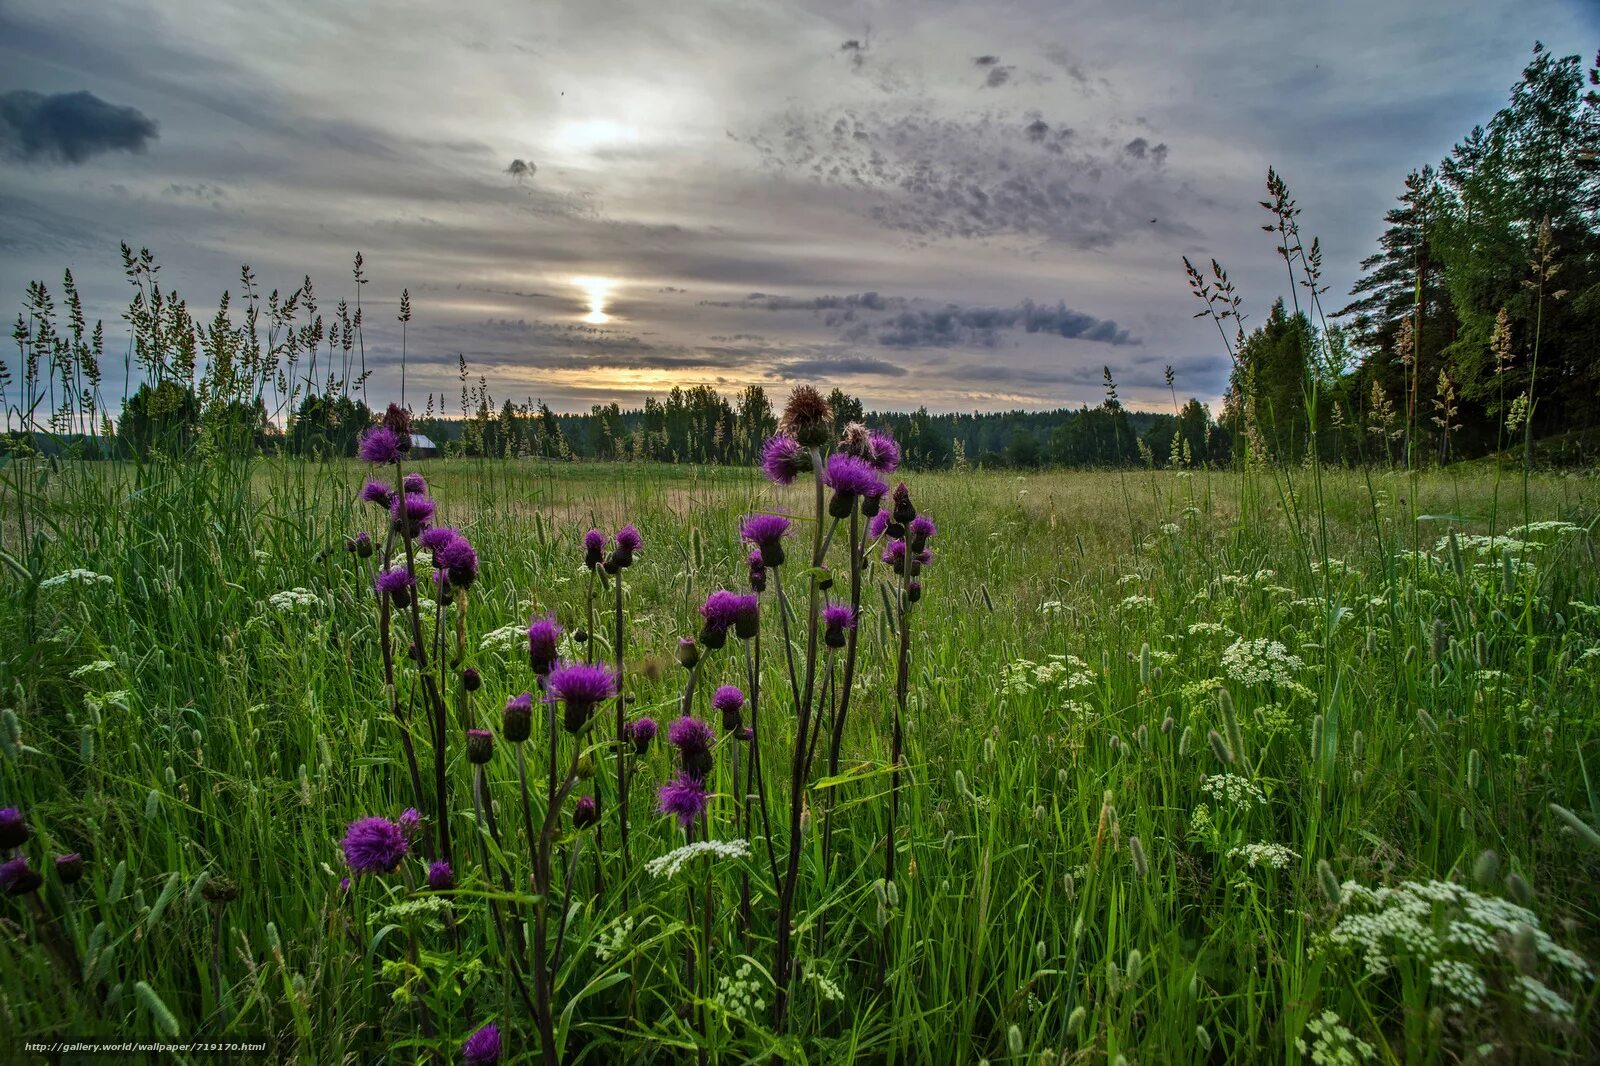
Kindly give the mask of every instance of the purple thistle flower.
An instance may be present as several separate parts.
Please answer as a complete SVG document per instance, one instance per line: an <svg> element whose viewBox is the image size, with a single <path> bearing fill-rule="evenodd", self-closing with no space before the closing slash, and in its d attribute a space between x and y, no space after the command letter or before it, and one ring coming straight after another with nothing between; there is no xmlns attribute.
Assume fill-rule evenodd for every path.
<svg viewBox="0 0 1600 1066"><path fill-rule="evenodd" d="M715 741L715 735L709 725L704 722L686 715L675 720L668 728L668 742L678 749L684 772L694 777L703 778L710 772L712 765L711 748Z"/></svg>
<svg viewBox="0 0 1600 1066"><path fill-rule="evenodd" d="M762 447L761 465L767 478L778 485L790 485L808 464L808 455L797 440L781 434L768 439Z"/></svg>
<svg viewBox="0 0 1600 1066"><path fill-rule="evenodd" d="M853 608L846 604L833 602L826 605L822 612L822 620L825 626L824 639L825 645L832 648L843 648L846 643L845 632L856 628L856 614Z"/></svg>
<svg viewBox="0 0 1600 1066"><path fill-rule="evenodd" d="M589 720L596 705L617 694L617 676L608 666L594 664L572 663L557 668L549 675L546 685L549 699L560 700L564 705L564 726L570 733L578 733Z"/></svg>
<svg viewBox="0 0 1600 1066"><path fill-rule="evenodd" d="M668 730L668 742L683 753L702 753L708 751L715 741L714 733L706 723L698 719L685 715L672 722ZM737 695L738 689L731 689ZM742 693L739 701L742 706Z"/></svg>
<svg viewBox="0 0 1600 1066"><path fill-rule="evenodd" d="M676 817L681 827L687 829L705 812L708 802L708 795L702 780L687 773L681 773L658 789L658 812Z"/></svg>
<svg viewBox="0 0 1600 1066"><path fill-rule="evenodd" d="M558 650L562 629L553 616L549 616L542 618L534 619L527 630L530 666L537 675L544 676L554 667L558 657Z"/></svg>
<svg viewBox="0 0 1600 1066"><path fill-rule="evenodd" d="M616 535L617 546L631 553L641 550L643 543L642 537L634 524L630 523L621 528Z"/></svg>
<svg viewBox="0 0 1600 1066"><path fill-rule="evenodd" d="M375 590L381 595L387 594L396 607L403 608L411 603L411 590L416 582L410 571L401 566L397 566L391 569L379 572L374 579Z"/></svg>
<svg viewBox="0 0 1600 1066"><path fill-rule="evenodd" d="M351 879L348 876L341 878L338 887L341 894L348 894L351 888Z"/></svg>
<svg viewBox="0 0 1600 1066"><path fill-rule="evenodd" d="M633 744L636 754L641 755L645 754L657 734L658 728L656 721L652 718L647 716L628 723L625 728L626 736Z"/></svg>
<svg viewBox="0 0 1600 1066"><path fill-rule="evenodd" d="M760 613L760 603L758 594L751 593L738 596L739 602L735 619L735 633L741 639L748 640L754 638L759 633Z"/></svg>
<svg viewBox="0 0 1600 1066"><path fill-rule="evenodd" d="M421 533L417 539L417 545L436 554L442 549L461 536L454 527L438 526L429 529Z"/></svg>
<svg viewBox="0 0 1600 1066"><path fill-rule="evenodd" d="M907 527L910 539L914 546L931 538L937 533L937 528L934 522L925 515L919 515L911 521Z"/></svg>
<svg viewBox="0 0 1600 1066"><path fill-rule="evenodd" d="M918 567L924 567L932 564L934 555L931 549L924 548L920 551L914 553L912 557L914 564Z"/></svg>
<svg viewBox="0 0 1600 1066"><path fill-rule="evenodd" d="M429 526L436 510L435 502L423 495L411 493L391 502L391 514L395 530L399 532L409 532L413 537L418 535Z"/></svg>
<svg viewBox="0 0 1600 1066"><path fill-rule="evenodd" d="M445 568L451 584L459 588L466 589L472 585L478 574L478 556L475 550L465 537L457 536L434 552L435 565Z"/></svg>
<svg viewBox="0 0 1600 1066"><path fill-rule="evenodd" d="M607 541L605 534L601 530L592 528L585 533L583 540L583 544L585 552L585 566L591 570L601 565L604 559L605 549Z"/></svg>
<svg viewBox="0 0 1600 1066"><path fill-rule="evenodd" d="M883 562L891 566L897 574L903 567L906 554L906 545L904 539L893 539L884 547L881 557Z"/></svg>
<svg viewBox="0 0 1600 1066"><path fill-rule="evenodd" d="M56 856L54 863L58 876L63 883L69 885L77 883L84 876L84 860L80 853L73 852Z"/></svg>
<svg viewBox="0 0 1600 1066"><path fill-rule="evenodd" d="M452 866L447 862L439 859L430 865L427 876L427 884L430 890L437 891L449 891L455 887L455 881Z"/></svg>
<svg viewBox="0 0 1600 1066"><path fill-rule="evenodd" d="M699 663L700 655L698 646L694 638L686 637L681 637L678 642L676 656L680 665L686 669L692 669Z"/></svg>
<svg viewBox="0 0 1600 1066"><path fill-rule="evenodd" d="M401 456L402 448L400 437L394 430L384 425L378 425L369 428L360 438L358 452L361 459L369 463L378 465L398 462Z"/></svg>
<svg viewBox="0 0 1600 1066"><path fill-rule="evenodd" d="M490 731L481 729L468 729L466 733L466 746L469 764L478 765L486 764L491 760L493 753L493 735Z"/></svg>
<svg viewBox="0 0 1600 1066"><path fill-rule="evenodd" d="M712 698L712 706L721 713L723 728L725 732L736 730L742 722L742 710L745 703L744 693L735 685L723 685L716 690Z"/></svg>
<svg viewBox="0 0 1600 1066"><path fill-rule="evenodd" d="M11 896L23 896L37 890L42 884L42 875L30 868L26 855L19 855L0 865L0 890Z"/></svg>
<svg viewBox="0 0 1600 1066"><path fill-rule="evenodd" d="M879 430L870 434L867 447L867 454L863 457L875 470L885 474L892 473L898 469L901 461L901 452L898 443L887 432Z"/></svg>
<svg viewBox="0 0 1600 1066"><path fill-rule="evenodd" d="M362 501L370 503L387 510L392 504L394 495L392 489L384 483L374 480L368 480L360 492L359 497Z"/></svg>
<svg viewBox="0 0 1600 1066"><path fill-rule="evenodd" d="M919 601L923 592L922 581L913 579L907 583L907 595L910 602L915 603Z"/></svg>
<svg viewBox="0 0 1600 1066"><path fill-rule="evenodd" d="M753 591L758 594L765 591L767 574L767 568L760 549L753 549L747 559L749 570L749 582Z"/></svg>
<svg viewBox="0 0 1600 1066"><path fill-rule="evenodd" d="M0 849L9 849L19 847L27 841L31 835L30 827L19 809L15 807L0 808Z"/></svg>
<svg viewBox="0 0 1600 1066"><path fill-rule="evenodd" d="M700 637L701 642L713 649L724 647L727 631L735 625L744 606L743 599L740 595L727 590L716 590L709 595L698 610L704 621Z"/></svg>
<svg viewBox="0 0 1600 1066"><path fill-rule="evenodd" d="M462 1055L465 1066L495 1066L500 1060L502 1053L502 1042L500 1030L494 1023L489 1023L476 1031L467 1038L462 1047Z"/></svg>
<svg viewBox="0 0 1600 1066"><path fill-rule="evenodd" d="M398 821L408 838L413 837L420 827L421 817L417 809L413 807L408 807L401 812Z"/></svg>
<svg viewBox="0 0 1600 1066"><path fill-rule="evenodd" d="M894 523L902 526L907 525L915 518L917 513L905 482L901 480L894 489L892 497L892 519Z"/></svg>
<svg viewBox="0 0 1600 1066"><path fill-rule="evenodd" d="M420 474L412 472L404 475L402 483L404 492L409 493L426 494L428 487L424 478Z"/></svg>
<svg viewBox="0 0 1600 1066"><path fill-rule="evenodd" d="M792 533L792 522L786 516L774 514L755 514L745 518L741 528L741 539L755 546L760 554L761 562L767 566L782 565L785 557L781 541Z"/></svg>
<svg viewBox="0 0 1600 1066"><path fill-rule="evenodd" d="M382 817L372 816L353 821L348 827L342 845L347 863L354 872L383 873L393 871L408 853L409 847L404 830L399 824Z"/></svg>
<svg viewBox="0 0 1600 1066"><path fill-rule="evenodd" d="M502 735L508 742L520 744L528 740L531 734L533 698L531 693L525 692L507 699L502 716Z"/></svg>
<svg viewBox="0 0 1600 1066"><path fill-rule="evenodd" d="M887 529L890 522L889 512L879 511L869 521L867 527L868 540L876 540L883 536Z"/></svg>
<svg viewBox="0 0 1600 1066"><path fill-rule="evenodd" d="M584 829L589 828L597 824L599 820L599 812L596 798L592 795L581 795L575 802L572 817L573 824L576 829Z"/></svg>
<svg viewBox="0 0 1600 1066"><path fill-rule="evenodd" d="M355 552L362 558L368 558L374 553L374 547L371 538L365 530L358 532L353 542Z"/></svg>
<svg viewBox="0 0 1600 1066"><path fill-rule="evenodd" d="M822 482L838 494L853 497L880 497L888 491L887 485L878 477L876 471L865 461L849 454L835 453L828 458Z"/></svg>

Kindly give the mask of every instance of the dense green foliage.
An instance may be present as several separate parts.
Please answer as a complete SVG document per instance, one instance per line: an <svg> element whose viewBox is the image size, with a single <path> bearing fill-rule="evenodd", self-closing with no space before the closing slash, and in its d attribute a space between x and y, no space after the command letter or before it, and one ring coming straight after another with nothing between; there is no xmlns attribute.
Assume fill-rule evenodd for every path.
<svg viewBox="0 0 1600 1066"><path fill-rule="evenodd" d="M1435 979L1413 923L1383 945L1384 971L1333 936L1376 905L1364 890L1446 880L1502 908L1526 899L1541 931L1588 959L1600 958L1599 855L1550 805L1600 825L1600 571L1588 527L1600 502L1592 479L1533 477L1532 517L1577 521L1486 537L1525 518L1501 502L1489 473L1327 475L1325 558L1302 482L1289 471L1234 474L917 475L913 487L942 530L915 631L897 898L878 900L893 643L875 591L865 598L860 706L845 742L844 783L810 782L809 807L840 797L833 875L824 875L817 819L807 820L797 915L803 979L787 1035L770 1029L771 886L763 856L702 867L714 900L710 1037L700 1035L684 971L686 875L653 877L641 865L682 839L651 807L668 758L659 747L639 763L627 905L612 831L578 851L579 833L561 837L573 891L555 1000L570 1061L676 1061L700 1043L716 1058L911 1062L1034 1061L1047 1050L1092 1061L1276 1061L1364 1041L1377 1061L1451 1061L1487 1047L1490 1059L1593 1061L1595 984L1491 928L1483 953L1450 949L1486 982L1478 1001ZM50 873L41 900L62 919L55 934L20 900L0 901L0 1007L10 1039L143 1034L267 1040L273 1059L410 1061L496 1019L512 1051L530 1057L535 1033L496 944L490 899L525 919L528 903L463 858L453 895L416 890L422 867L339 886L345 823L408 806L410 792L377 652L370 575L344 539L373 520L352 497L363 473L348 464L55 464L37 460L7 467L0 672L5 707L0 802L27 812L35 866L66 850L83 852L88 874L70 893ZM743 580L737 518L758 506L803 511L803 496L734 469L445 460L422 466L447 521L470 532L484 565L462 619L485 713L532 682L516 631L535 610L582 622L581 530L636 520L647 543L627 582L628 680L637 712L671 716L683 675L670 656L705 591ZM516 811L516 773L503 746L487 769L503 823ZM1557 1017L1529 1007L1518 976L1535 977L1574 1006ZM454 748L458 837L478 834L465 796L467 763ZM756 895L752 930L735 918L741 872ZM733 657L714 658L702 689L740 677ZM773 703L773 751L793 724ZM1329 902L1318 862L1348 886ZM727 835L727 798L713 803L714 835ZM595 848L610 869L605 894L595 892ZM767 782L779 804L789 787L775 765ZM769 687L783 687L779 656L769 647ZM602 755L601 810L614 814Z"/></svg>

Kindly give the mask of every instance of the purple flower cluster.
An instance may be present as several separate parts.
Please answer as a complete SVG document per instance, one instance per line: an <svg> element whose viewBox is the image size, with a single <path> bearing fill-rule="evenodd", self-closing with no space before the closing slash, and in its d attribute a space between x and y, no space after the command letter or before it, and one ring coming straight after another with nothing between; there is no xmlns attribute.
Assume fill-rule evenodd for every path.
<svg viewBox="0 0 1600 1066"><path fill-rule="evenodd" d="M381 571L374 578L374 588L380 596L387 595L395 606L402 609L410 605L411 599L411 591L416 582L410 571L401 566Z"/></svg>
<svg viewBox="0 0 1600 1066"><path fill-rule="evenodd" d="M369 428L360 438L358 446L358 454L363 461L376 465L390 464L399 462L403 450L401 436L388 426L380 424Z"/></svg>
<svg viewBox="0 0 1600 1066"><path fill-rule="evenodd" d="M745 695L737 686L723 685L716 690L711 700L713 708L720 712L724 732L730 732L738 729L742 723L742 712L745 702Z"/></svg>
<svg viewBox="0 0 1600 1066"><path fill-rule="evenodd" d="M530 624L527 631L530 667L540 677L547 675L556 664L562 629L553 616L534 619Z"/></svg>
<svg viewBox="0 0 1600 1066"><path fill-rule="evenodd" d="M408 852L409 848L406 833L400 825L385 818L374 816L352 821L341 844L349 867L356 873L388 873L397 868Z"/></svg>
<svg viewBox="0 0 1600 1066"><path fill-rule="evenodd" d="M767 440L762 448L761 465L765 474L773 483L790 486L802 471L809 467L809 456L800 443L791 437L780 434Z"/></svg>
<svg viewBox="0 0 1600 1066"><path fill-rule="evenodd" d="M502 1054L502 1040L500 1031L497 1025L491 1023L485 1025L470 1035L462 1046L462 1056L465 1066L494 1066L500 1061Z"/></svg>
<svg viewBox="0 0 1600 1066"><path fill-rule="evenodd" d="M746 517L742 524L740 534L743 541L754 546L762 564L769 567L781 565L785 559L782 541L792 533L792 523L788 517L776 514L756 514Z"/></svg>
<svg viewBox="0 0 1600 1066"><path fill-rule="evenodd" d="M424 495L416 493L408 493L402 498L394 499L391 504L391 517L395 531L417 537L428 528L435 513L436 506L432 500Z"/></svg>
<svg viewBox="0 0 1600 1066"><path fill-rule="evenodd" d="M687 830L705 812L709 799L703 780L687 773L681 773L658 789L658 811L662 814L676 817L681 827Z"/></svg>
<svg viewBox="0 0 1600 1066"><path fill-rule="evenodd" d="M634 721L627 723L625 727L625 737L632 742L636 754L641 755L645 754L658 733L658 727L656 721L650 717L642 717Z"/></svg>
<svg viewBox="0 0 1600 1066"><path fill-rule="evenodd" d="M588 723L597 705L617 694L617 675L608 667L596 664L570 663L559 667L551 672L546 683L548 698L560 701L564 706L563 723L568 732L576 734Z"/></svg>
<svg viewBox="0 0 1600 1066"><path fill-rule="evenodd" d="M717 590L710 594L699 609L703 622L699 641L712 650L725 646L728 629L733 628L741 638L747 639L754 636L759 626L759 600L756 594L739 594L726 590Z"/></svg>

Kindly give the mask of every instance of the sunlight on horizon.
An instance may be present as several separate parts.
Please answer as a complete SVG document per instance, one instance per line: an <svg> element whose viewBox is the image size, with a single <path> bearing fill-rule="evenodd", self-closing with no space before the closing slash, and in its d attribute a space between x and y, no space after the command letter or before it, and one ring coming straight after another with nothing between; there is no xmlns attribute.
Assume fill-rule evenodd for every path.
<svg viewBox="0 0 1600 1066"><path fill-rule="evenodd" d="M616 280L602 277L574 277L571 282L584 291L588 305L588 312L581 320L587 324L600 325L610 323L612 316L605 312L616 284Z"/></svg>

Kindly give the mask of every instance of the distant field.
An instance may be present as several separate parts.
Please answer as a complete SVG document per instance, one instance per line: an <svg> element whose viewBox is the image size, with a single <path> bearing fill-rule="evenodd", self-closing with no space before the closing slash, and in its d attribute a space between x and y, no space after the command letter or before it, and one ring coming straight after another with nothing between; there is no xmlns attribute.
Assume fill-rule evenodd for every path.
<svg viewBox="0 0 1600 1066"><path fill-rule="evenodd" d="M1312 470L899 474L938 529L911 632L894 888L883 882L896 665L895 578L881 562L867 571L857 633L860 660L838 776L813 768L804 800L790 1018L774 1027L775 863L783 863L795 720L774 592L763 594L760 740L779 856L692 860L677 876L644 868L685 841L655 804L674 762L664 728L678 713L686 674L673 657L709 592L747 589L741 515L774 510L798 519L784 575L801 655L811 488L772 486L757 470L443 459L408 465L479 554L479 580L424 638L445 653L455 890L430 893L418 844L396 873L346 876L346 825L417 804L385 688L371 561L344 549L359 530L383 544L386 516L354 498L369 470L353 462L5 467L0 623L1 807L18 807L33 829L21 852L46 876L40 892L0 902L0 1027L9 1042L77 1036L267 1042L272 1061L456 1060L470 1032L497 1022L510 1059L537 1061L538 1035L509 956L529 957L533 904L518 771L499 718L508 697L535 688L524 633L531 615L553 612L568 631L588 626L583 532L636 523L644 544L625 576L627 714L659 719L664 736L630 764L630 866L621 862L608 708L590 740L599 829L561 828L554 873L567 910L553 999L558 1042L571 1062L771 1061L944 1063L1329 1061L1596 1061L1595 965L1600 954L1600 574L1592 524L1600 514L1600 478L1536 474L1480 466L1425 473ZM692 707L720 736L706 834L737 836L730 741L707 701L718 684L749 686L740 640L701 665ZM463 739L462 698L497 736L485 773L500 843L479 828ZM432 770L423 692L401 641L396 666L424 769ZM536 710L529 758L542 819L545 727ZM595 628L601 659L610 659L613 602L601 595ZM60 853L81 852L85 876L70 888L50 866ZM470 665L483 688L463 697L457 677ZM848 586L836 541L834 598Z"/></svg>

